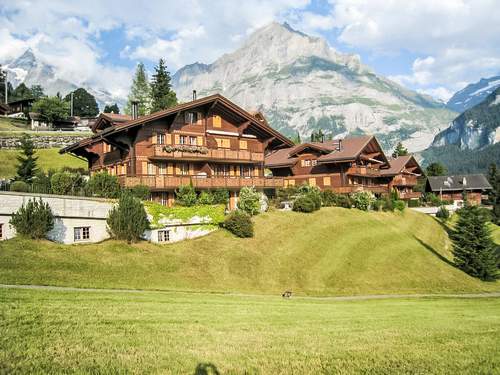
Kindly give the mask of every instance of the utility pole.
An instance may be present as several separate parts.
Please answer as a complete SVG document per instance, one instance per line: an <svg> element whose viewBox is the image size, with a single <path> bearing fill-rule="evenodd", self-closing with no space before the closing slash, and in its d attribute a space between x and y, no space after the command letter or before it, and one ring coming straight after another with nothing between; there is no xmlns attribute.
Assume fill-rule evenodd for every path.
<svg viewBox="0 0 500 375"><path fill-rule="evenodd" d="M71 101L70 116L73 117L73 100L74 94L72 91L70 95Z"/></svg>
<svg viewBox="0 0 500 375"><path fill-rule="evenodd" d="M5 104L8 104L8 75L7 71L4 71L4 77L5 93Z"/></svg>

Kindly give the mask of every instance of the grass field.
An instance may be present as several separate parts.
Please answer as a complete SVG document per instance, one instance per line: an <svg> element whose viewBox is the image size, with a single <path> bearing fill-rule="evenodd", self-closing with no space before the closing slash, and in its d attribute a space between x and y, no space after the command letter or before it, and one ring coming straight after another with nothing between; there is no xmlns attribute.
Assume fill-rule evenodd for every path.
<svg viewBox="0 0 500 375"><path fill-rule="evenodd" d="M377 374L400 373L425 374L498 374L500 367L500 298L461 299L455 298L427 298L343 301L309 298L294 298L287 300L278 297L149 292L92 292L13 290L0 289L0 373L72 373L115 374L119 373L208 374L202 369L215 368L222 374L309 374L356 373Z"/></svg>
<svg viewBox="0 0 500 375"><path fill-rule="evenodd" d="M28 124L26 120L23 120L11 118L0 117L0 131L20 131L27 130L28 128Z"/></svg>
<svg viewBox="0 0 500 375"><path fill-rule="evenodd" d="M470 277L451 265L450 243L447 234L439 222L428 216L407 210L403 214L366 212L337 208L324 208L313 214L273 211L255 217L255 238L239 239L222 230L198 239L167 245L159 245L143 242L133 245L115 241L106 241L100 244L76 245L62 245L44 241L37 242L19 239L0 242L0 283L51 285L83 287L238 292L276 295L288 289L299 295L342 295L500 291L500 283L486 283Z"/></svg>
<svg viewBox="0 0 500 375"><path fill-rule="evenodd" d="M45 171L52 168L57 169L66 166L76 168L87 168L86 162L70 155L66 154L62 155L58 153L59 149L54 148L52 149L40 149L36 150L36 156L38 156L38 167ZM18 162L16 157L19 155L19 150L6 150L0 149L0 178L9 178L15 176Z"/></svg>

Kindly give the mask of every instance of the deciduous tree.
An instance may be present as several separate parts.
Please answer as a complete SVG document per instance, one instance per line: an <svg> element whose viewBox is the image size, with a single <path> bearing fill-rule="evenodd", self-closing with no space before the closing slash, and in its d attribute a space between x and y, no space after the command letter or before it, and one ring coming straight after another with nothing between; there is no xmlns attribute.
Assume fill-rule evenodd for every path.
<svg viewBox="0 0 500 375"><path fill-rule="evenodd" d="M94 96L88 92L83 88L79 88L73 92L73 115L83 117L92 117L96 116L99 112L98 104ZM70 103L71 99L71 93L68 93L64 99L66 102Z"/></svg>

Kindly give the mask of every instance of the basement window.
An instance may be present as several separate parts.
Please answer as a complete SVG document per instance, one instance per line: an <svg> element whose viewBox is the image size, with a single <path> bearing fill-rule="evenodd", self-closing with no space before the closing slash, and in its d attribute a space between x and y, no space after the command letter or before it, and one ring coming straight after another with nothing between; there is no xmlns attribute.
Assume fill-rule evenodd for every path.
<svg viewBox="0 0 500 375"><path fill-rule="evenodd" d="M89 240L90 238L90 227L75 227L74 230L74 241L82 241Z"/></svg>
<svg viewBox="0 0 500 375"><path fill-rule="evenodd" d="M169 242L170 240L170 230L159 230L158 233L158 242Z"/></svg>

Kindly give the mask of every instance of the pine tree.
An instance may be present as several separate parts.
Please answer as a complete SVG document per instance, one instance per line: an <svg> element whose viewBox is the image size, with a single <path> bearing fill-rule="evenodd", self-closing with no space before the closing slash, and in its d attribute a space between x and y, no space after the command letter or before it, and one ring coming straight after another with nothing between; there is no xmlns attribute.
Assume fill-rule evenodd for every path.
<svg viewBox="0 0 500 375"><path fill-rule="evenodd" d="M441 176L446 174L447 170L442 164L438 162L434 162L434 163L429 164L426 169L426 172L427 176Z"/></svg>
<svg viewBox="0 0 500 375"><path fill-rule="evenodd" d="M500 222L500 190L499 192L500 184L500 175L497 170L496 163L491 163L488 172L488 180L492 186L492 190L488 194L488 204L493 205L492 216L492 222L498 225Z"/></svg>
<svg viewBox="0 0 500 375"><path fill-rule="evenodd" d="M135 74L130 91L127 104L125 109L125 113L131 115L132 103L134 101L139 101L138 110L138 115L143 116L149 114L151 110L151 91L146 70L143 63L138 63Z"/></svg>
<svg viewBox="0 0 500 375"><path fill-rule="evenodd" d="M151 96L152 100L151 107L151 112L155 112L177 105L177 100L176 93L172 90L170 73L167 71L165 63L163 59L160 59L157 67L155 67L155 73L152 78L151 89Z"/></svg>
<svg viewBox="0 0 500 375"><path fill-rule="evenodd" d="M141 201L128 192L124 192L121 196L117 205L111 210L107 219L107 223L114 238L127 241L128 242L137 242L149 227L149 222L147 216L147 214Z"/></svg>
<svg viewBox="0 0 500 375"><path fill-rule="evenodd" d="M498 278L498 268L496 256L496 249L489 230L486 217L477 206L467 205L458 212L459 218L454 231L451 236L453 244L453 249L454 261L457 267L470 275L486 281L491 281Z"/></svg>
<svg viewBox="0 0 500 375"><path fill-rule="evenodd" d="M24 134L21 138L20 142L21 142L22 155L18 156L17 159L19 162L17 169L17 173L16 180L20 180L30 184L37 171L37 166L36 162L38 157L34 156L35 153L33 141L32 142L30 135Z"/></svg>
<svg viewBox="0 0 500 375"><path fill-rule="evenodd" d="M392 155L393 158L396 158L400 156L404 156L408 155L408 151L407 148L405 148L401 142L399 142L396 147Z"/></svg>

